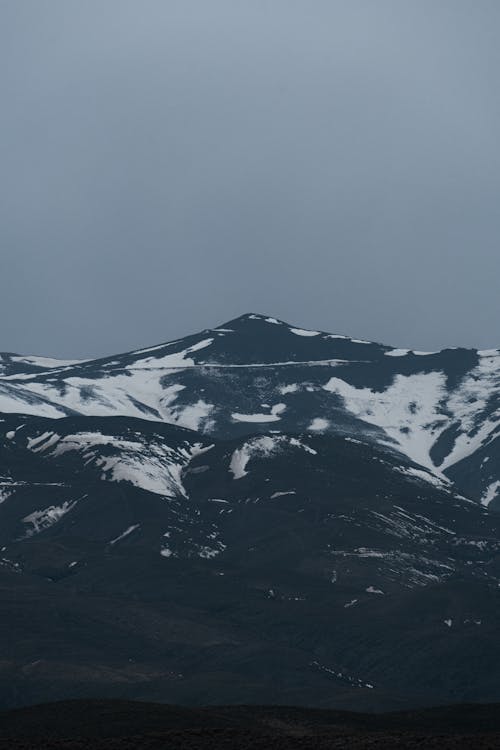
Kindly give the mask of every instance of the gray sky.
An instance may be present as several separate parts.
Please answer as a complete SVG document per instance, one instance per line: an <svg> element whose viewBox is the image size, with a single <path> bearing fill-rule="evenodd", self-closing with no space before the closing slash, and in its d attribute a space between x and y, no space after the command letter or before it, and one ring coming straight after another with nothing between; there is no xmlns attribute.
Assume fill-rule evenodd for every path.
<svg viewBox="0 0 500 750"><path fill-rule="evenodd" d="M153 344L210 326L247 311L265 312L301 325L428 350L448 345L500 346L500 146L500 2L493 0L0 0L0 349L60 356L92 356Z"/></svg>

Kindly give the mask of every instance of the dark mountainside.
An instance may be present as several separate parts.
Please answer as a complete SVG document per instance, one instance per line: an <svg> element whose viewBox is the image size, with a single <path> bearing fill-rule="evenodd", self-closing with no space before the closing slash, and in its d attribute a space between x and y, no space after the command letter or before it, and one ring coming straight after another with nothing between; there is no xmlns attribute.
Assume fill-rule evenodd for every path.
<svg viewBox="0 0 500 750"><path fill-rule="evenodd" d="M500 514L496 513L500 483L500 352L457 349L420 353L293 327L274 319L252 314L175 342L95 361L67 362L0 354L0 706L5 709L67 699L139 700L196 706L250 704L294 705L376 712L444 704L500 701Z"/></svg>

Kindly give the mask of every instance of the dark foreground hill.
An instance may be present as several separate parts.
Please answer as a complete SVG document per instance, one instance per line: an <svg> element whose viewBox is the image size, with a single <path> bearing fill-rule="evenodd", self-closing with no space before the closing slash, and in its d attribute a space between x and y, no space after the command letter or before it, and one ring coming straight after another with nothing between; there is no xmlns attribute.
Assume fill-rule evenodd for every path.
<svg viewBox="0 0 500 750"><path fill-rule="evenodd" d="M368 714L289 707L251 706L214 707L193 709L158 704L111 701L72 701L36 706L0 714L0 749L5 750L82 750L89 747L98 750L131 750L138 747L147 750L227 750L265 749L318 750L380 748L435 748L441 750L476 748L483 750L498 748L500 741L500 708L497 704L444 707L419 711L378 714Z"/></svg>

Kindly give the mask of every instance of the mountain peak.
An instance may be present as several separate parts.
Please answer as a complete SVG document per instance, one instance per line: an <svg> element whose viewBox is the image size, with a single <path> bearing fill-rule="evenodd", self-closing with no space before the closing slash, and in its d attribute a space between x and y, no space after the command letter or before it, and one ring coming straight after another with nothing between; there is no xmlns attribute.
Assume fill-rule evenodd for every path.
<svg viewBox="0 0 500 750"><path fill-rule="evenodd" d="M282 325L288 325L286 322L264 314L253 312L247 312L218 326L218 328L227 327L236 327L242 324L259 322Z"/></svg>

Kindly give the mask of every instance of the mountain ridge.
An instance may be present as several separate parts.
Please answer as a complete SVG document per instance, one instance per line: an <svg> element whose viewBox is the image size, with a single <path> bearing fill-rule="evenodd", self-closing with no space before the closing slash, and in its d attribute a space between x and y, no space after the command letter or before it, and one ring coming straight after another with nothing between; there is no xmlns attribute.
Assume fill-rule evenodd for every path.
<svg viewBox="0 0 500 750"><path fill-rule="evenodd" d="M499 351L451 348L432 353L417 353L335 334L296 328L275 318L248 313L219 326L174 341L110 357L57 364L52 360L16 357L0 376L0 411L59 417L77 414L108 416L124 415L163 421L221 437L250 432L273 425L286 431L328 431L349 434L355 423L354 433L378 437L441 478L450 468L455 480L463 476L470 492L470 473L459 464L483 449L486 441L494 442L500 425ZM493 475L480 469L481 477L473 496L488 504L496 498L496 482L500 480L500 473ZM233 408L226 410L222 390L227 393Z"/></svg>

